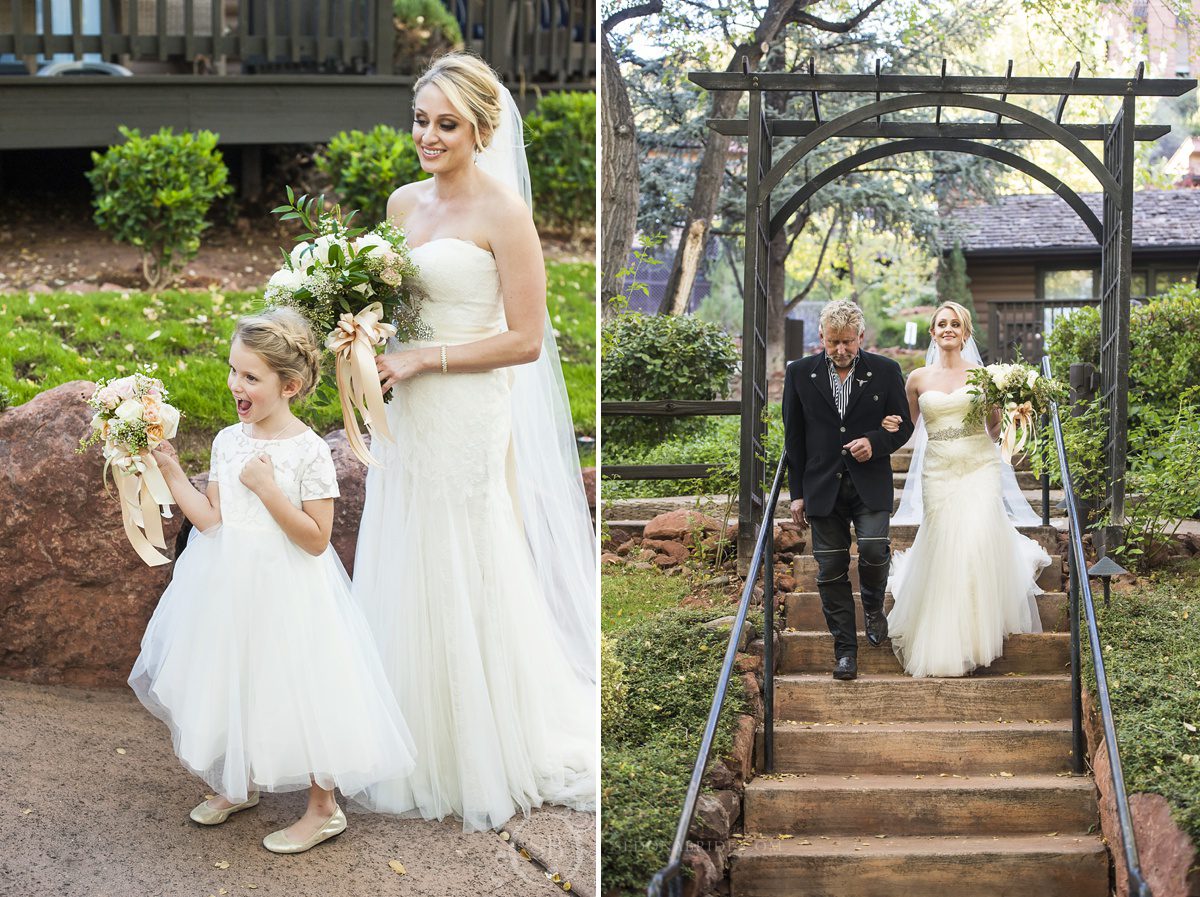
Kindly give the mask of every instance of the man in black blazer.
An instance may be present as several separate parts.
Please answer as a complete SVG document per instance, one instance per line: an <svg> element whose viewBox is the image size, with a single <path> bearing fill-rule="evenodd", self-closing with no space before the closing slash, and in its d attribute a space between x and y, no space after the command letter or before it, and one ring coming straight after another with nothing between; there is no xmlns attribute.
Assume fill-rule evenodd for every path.
<svg viewBox="0 0 1200 897"><path fill-rule="evenodd" d="M894 495L890 455L906 443L913 432L902 373L895 360L860 349L865 330L862 312L854 302L839 300L827 304L821 312L820 333L824 352L789 363L784 380L783 413L793 521L802 527L812 526L812 547L818 566L818 588L835 649L834 679L847 680L857 678L857 641L854 604L849 576L852 521L858 543L860 584L868 641L878 647L888 636L883 604L890 559L889 519L892 514ZM899 417L899 430L893 433L881 428L885 416Z"/></svg>

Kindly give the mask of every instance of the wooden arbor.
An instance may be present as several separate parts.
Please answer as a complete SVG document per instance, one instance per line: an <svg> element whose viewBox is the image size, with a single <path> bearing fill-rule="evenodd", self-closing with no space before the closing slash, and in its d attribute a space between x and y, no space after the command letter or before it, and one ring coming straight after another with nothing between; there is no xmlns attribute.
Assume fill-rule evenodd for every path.
<svg viewBox="0 0 1200 897"><path fill-rule="evenodd" d="M744 301L738 550L743 562L753 553L755 533L764 516L765 442L768 247L790 218L818 190L836 178L880 158L915 151L963 152L998 161L1036 178L1070 205L1101 244L1101 393L1109 423L1106 445L1106 507L1116 525L1123 520L1126 449L1134 140L1154 140L1170 131L1168 126L1135 125L1135 99L1140 96L1180 96L1197 86L1195 79L1145 79L1142 63L1133 78L1078 78L1078 63L1069 78L1011 77L1012 62L1002 77L960 77L943 75L882 75L877 62L875 74L823 74L810 62L808 73L754 73L745 65L742 73L692 72L689 79L707 90L749 92L748 118L708 121L709 127L728 136L747 137ZM1085 165L1104 191L1103 219L1099 221L1074 190L1040 166L983 140L1055 140ZM772 193L790 171L825 141L848 137L885 139L812 175L772 213ZM1071 95L1122 98L1112 124L1061 124L1065 104ZM780 91L801 96L812 118L768 120L763 99L764 91ZM853 93L875 99L830 121L821 118L821 93ZM1020 96L1059 96L1053 120L1008 101ZM969 122L942 122L942 108L967 108L987 114L988 119ZM885 120L889 114L916 109L935 110L930 121ZM773 162L775 143L795 137L777 162ZM1083 141L1102 141L1104 154L1097 156Z"/></svg>

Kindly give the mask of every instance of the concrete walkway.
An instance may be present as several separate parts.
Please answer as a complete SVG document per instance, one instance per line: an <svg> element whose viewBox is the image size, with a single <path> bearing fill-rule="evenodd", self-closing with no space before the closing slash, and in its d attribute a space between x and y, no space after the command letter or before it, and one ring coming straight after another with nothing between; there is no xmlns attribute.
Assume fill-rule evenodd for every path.
<svg viewBox="0 0 1200 897"><path fill-rule="evenodd" d="M191 823L187 812L210 791L183 769L173 755L167 728L147 713L128 690L86 690L0 682L0 895L75 897L219 897L223 895L301 897L355 897L359 895L492 895L510 897L563 894L541 867L556 871L575 893L590 897L595 893L595 816L557 808L535 811L528 820L516 816L507 826L508 840L496 832L464 834L458 821L429 822L369 814L343 801L350 825L345 833L305 854L277 857L259 843L265 834L289 824L303 812L305 793L266 794L257 808L234 815L224 825L208 828ZM393 859L404 866L402 875L388 865Z"/></svg>

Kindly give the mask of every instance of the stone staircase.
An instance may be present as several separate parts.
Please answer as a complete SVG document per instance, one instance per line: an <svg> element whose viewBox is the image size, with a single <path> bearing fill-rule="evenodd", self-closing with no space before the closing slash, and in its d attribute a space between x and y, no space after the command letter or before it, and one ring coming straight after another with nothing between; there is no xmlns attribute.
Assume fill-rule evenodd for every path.
<svg viewBox="0 0 1200 897"><path fill-rule="evenodd" d="M842 683L831 678L833 652L815 583L816 565L810 553L793 560L798 591L785 595L775 683L775 770L748 782L744 796L744 838L729 859L733 897L760 895L871 897L940 893L962 897L1033 895L1040 897L1105 897L1109 892L1109 857L1099 833L1096 791L1090 776L1072 776L1068 614L1060 556L1042 573L1039 606L1044 633L1009 636L1001 659L966 678L914 679L904 674L888 643L875 649L860 635L858 680ZM1022 528L1054 554L1056 543L1053 527ZM893 548L911 546L916 527L893 527ZM762 735L759 731L757 766L762 769ZM857 590L857 557L850 569Z"/></svg>

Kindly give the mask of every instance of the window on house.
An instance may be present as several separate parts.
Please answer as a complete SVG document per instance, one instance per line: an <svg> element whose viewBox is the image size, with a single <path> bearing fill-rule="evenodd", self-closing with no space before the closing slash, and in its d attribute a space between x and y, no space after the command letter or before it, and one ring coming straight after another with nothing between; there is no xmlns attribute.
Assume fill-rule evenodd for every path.
<svg viewBox="0 0 1200 897"><path fill-rule="evenodd" d="M1155 283L1155 295L1164 292L1171 286L1178 283L1191 283L1195 281L1196 272L1187 270L1164 270L1156 272Z"/></svg>
<svg viewBox="0 0 1200 897"><path fill-rule="evenodd" d="M1094 277L1095 273L1093 269L1064 269L1062 270L1046 270L1041 272L1041 297L1049 299L1081 299L1093 297L1094 292Z"/></svg>
<svg viewBox="0 0 1200 897"><path fill-rule="evenodd" d="M1142 271L1134 270L1131 275L1131 285L1130 292L1131 298L1142 299L1147 296L1147 287L1148 275L1146 271Z"/></svg>

